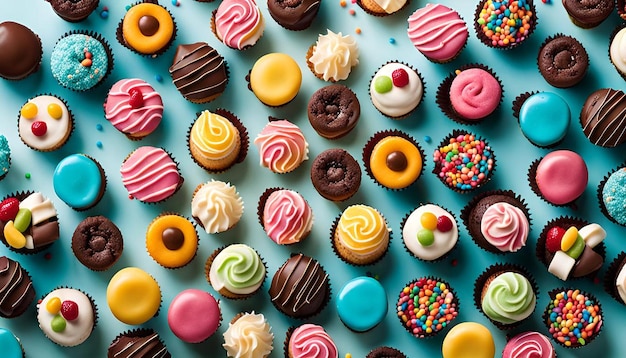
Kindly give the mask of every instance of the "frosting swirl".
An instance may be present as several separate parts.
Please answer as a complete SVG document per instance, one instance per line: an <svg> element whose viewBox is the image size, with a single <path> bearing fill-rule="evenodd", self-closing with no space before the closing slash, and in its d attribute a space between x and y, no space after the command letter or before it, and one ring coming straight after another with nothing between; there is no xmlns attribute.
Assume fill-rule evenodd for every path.
<svg viewBox="0 0 626 358"><path fill-rule="evenodd" d="M296 358L338 358L338 353L336 345L326 331L320 326L312 324L303 324L292 332L288 347L291 357Z"/></svg>
<svg viewBox="0 0 626 358"><path fill-rule="evenodd" d="M617 275L615 283L619 297L621 298L622 302L626 304L626 266L624 266L619 272L619 274Z"/></svg>
<svg viewBox="0 0 626 358"><path fill-rule="evenodd" d="M282 245L296 243L303 239L311 230L313 223L313 213L311 208L303 197L298 193L292 190L283 189L272 192L267 199L263 211L263 226L268 236L275 242Z"/></svg>
<svg viewBox="0 0 626 358"><path fill-rule="evenodd" d="M286 120L270 121L261 131L254 142L258 146L260 157L260 165L268 168L272 171L278 173L285 173L293 171L304 161L308 159L308 143L299 127L292 123Z"/></svg>
<svg viewBox="0 0 626 358"><path fill-rule="evenodd" d="M209 160L218 160L230 157L235 153L239 153L239 132L228 119L218 114L205 110L199 115L191 129L190 134L190 141L194 143L194 148Z"/></svg>
<svg viewBox="0 0 626 358"><path fill-rule="evenodd" d="M232 244L221 250L214 259L209 271L209 276L211 284L216 291L220 291L224 288L232 293L245 295L255 292L261 285L265 277L266 271L264 264L256 251L249 246L244 244Z"/></svg>
<svg viewBox="0 0 626 358"><path fill-rule="evenodd" d="M429 58L439 61L446 61L450 60L462 49L468 37L468 31L467 26L457 12L441 4L427 4L426 6L415 11L408 19L408 36L413 45L423 54Z"/></svg>
<svg viewBox="0 0 626 358"><path fill-rule="evenodd" d="M611 61L620 73L626 73L626 29L621 29L613 38L610 44L609 54Z"/></svg>
<svg viewBox="0 0 626 358"><path fill-rule="evenodd" d="M220 4L215 13L215 27L218 38L222 40L224 44L232 48L241 50L245 47L254 45L263 34L264 26L262 15L254 0L223 0Z"/></svg>
<svg viewBox="0 0 626 358"><path fill-rule="evenodd" d="M163 149L149 146L144 146L138 148L130 154L121 166L122 183L133 197L144 202L158 202L167 198L174 194L178 189L182 182L182 178L179 173L177 165L167 152Z"/></svg>
<svg viewBox="0 0 626 358"><path fill-rule="evenodd" d="M505 272L500 274L492 280L482 298L481 307L483 311L490 319L503 324L509 324L521 321L530 315L534 310L536 301L536 297L531 284L523 275L513 272Z"/></svg>
<svg viewBox="0 0 626 358"><path fill-rule="evenodd" d="M555 357L555 352L552 345L546 336L540 333L530 331L521 333L510 339L505 346L503 353L502 358L551 358Z"/></svg>
<svg viewBox="0 0 626 358"><path fill-rule="evenodd" d="M454 110L460 115L469 120L477 120L485 117L494 111L500 103L502 92L501 86L498 81L492 74L485 70L478 68L471 68L461 71L453 80L450 89L450 100Z"/></svg>
<svg viewBox="0 0 626 358"><path fill-rule="evenodd" d="M525 246L529 231L529 223L527 218L523 211L517 207L505 202L498 202L488 207L481 220L481 232L487 241L501 251L506 252L514 252Z"/></svg>
<svg viewBox="0 0 626 358"><path fill-rule="evenodd" d="M384 219L380 213L373 208L365 205L352 205L344 210L339 220L337 227L338 237L341 244L352 252L355 256L365 258L381 250L389 244L389 230Z"/></svg>
<svg viewBox="0 0 626 358"><path fill-rule="evenodd" d="M216 233L225 231L236 224L240 219L243 213L243 201L235 187L228 183L212 179L208 182L200 185L194 194L191 202L192 216L198 220L202 225L207 233Z"/></svg>
<svg viewBox="0 0 626 358"><path fill-rule="evenodd" d="M343 36L341 32L337 33L327 30L327 35L318 35L318 39L308 60L312 65L315 73L321 75L325 81L337 81L346 79L349 75L352 67L358 65L359 61L359 50L355 39L349 35Z"/></svg>
<svg viewBox="0 0 626 358"><path fill-rule="evenodd" d="M273 349L273 333L263 314L257 314L253 311L252 313L246 313L237 318L235 321L230 323L228 328L223 335L225 342L223 345L227 352L227 357L246 358L263 358L268 356Z"/></svg>
<svg viewBox="0 0 626 358"><path fill-rule="evenodd" d="M105 117L115 128L124 133L137 137L143 137L153 132L158 126L162 120L163 106L161 96L147 82L134 78L120 80L114 84L108 94L105 104ZM131 105L131 94L139 91L142 101L142 105L138 107Z"/></svg>

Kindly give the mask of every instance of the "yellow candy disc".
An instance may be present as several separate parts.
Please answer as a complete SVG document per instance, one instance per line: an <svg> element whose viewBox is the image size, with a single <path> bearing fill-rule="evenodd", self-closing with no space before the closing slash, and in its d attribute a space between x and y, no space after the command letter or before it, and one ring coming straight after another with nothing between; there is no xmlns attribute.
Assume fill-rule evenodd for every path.
<svg viewBox="0 0 626 358"><path fill-rule="evenodd" d="M436 229L437 225L437 216L430 212L426 212L421 215L420 220L421 225L426 229L433 231Z"/></svg>
<svg viewBox="0 0 626 358"><path fill-rule="evenodd" d="M566 231L563 236L561 242L561 249L562 251L566 251L570 249L574 244L576 240L579 235L578 233L578 229L575 227L571 227L566 230Z"/></svg>
<svg viewBox="0 0 626 358"><path fill-rule="evenodd" d="M53 297L48 301L46 305L46 309L49 313L53 314L57 314L60 310L62 305L61 299L57 297Z"/></svg>
<svg viewBox="0 0 626 358"><path fill-rule="evenodd" d="M38 112L38 108L37 107L34 103L28 102L22 107L21 112L21 116L27 119L31 119L35 118Z"/></svg>
<svg viewBox="0 0 626 358"><path fill-rule="evenodd" d="M26 243L26 239L24 235L15 227L12 220L6 223L3 231L6 242L12 247L16 249L20 249L25 247Z"/></svg>
<svg viewBox="0 0 626 358"><path fill-rule="evenodd" d="M61 107L61 106L56 103L52 103L48 105L47 110L49 115L54 119L61 119L63 115L63 111Z"/></svg>

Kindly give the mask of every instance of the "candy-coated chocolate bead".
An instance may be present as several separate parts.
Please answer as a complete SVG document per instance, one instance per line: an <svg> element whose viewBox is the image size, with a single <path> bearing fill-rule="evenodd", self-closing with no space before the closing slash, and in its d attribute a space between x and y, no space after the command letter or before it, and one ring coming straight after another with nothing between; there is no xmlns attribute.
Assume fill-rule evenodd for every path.
<svg viewBox="0 0 626 358"><path fill-rule="evenodd" d="M49 299L46 305L46 309L49 313L54 314L55 314L59 313L62 304L60 298L56 297L51 297L53 298Z"/></svg>
<svg viewBox="0 0 626 358"><path fill-rule="evenodd" d="M85 67L90 67L92 64L92 60L88 58L86 58L81 61L81 65Z"/></svg>

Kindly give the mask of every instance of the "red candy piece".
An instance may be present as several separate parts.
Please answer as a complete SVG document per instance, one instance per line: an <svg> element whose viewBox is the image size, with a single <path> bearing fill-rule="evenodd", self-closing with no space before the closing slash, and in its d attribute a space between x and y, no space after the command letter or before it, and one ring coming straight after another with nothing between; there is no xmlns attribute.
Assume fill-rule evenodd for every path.
<svg viewBox="0 0 626 358"><path fill-rule="evenodd" d="M14 220L19 210L19 199L12 197L4 200L0 203L0 220L5 221Z"/></svg>
<svg viewBox="0 0 626 358"><path fill-rule="evenodd" d="M70 321L74 320L78 317L79 311L78 305L73 301L69 300L66 300L62 302L61 310L61 314L66 320Z"/></svg>
<svg viewBox="0 0 626 358"><path fill-rule="evenodd" d="M546 242L546 248L550 253L555 253L561 249L561 241L564 234L566 230L560 227L556 226L549 229L547 233Z"/></svg>
<svg viewBox="0 0 626 358"><path fill-rule="evenodd" d="M441 232L446 232L450 231L453 227L453 224L451 220L446 216L442 215L437 218L437 229Z"/></svg>
<svg viewBox="0 0 626 358"><path fill-rule="evenodd" d="M399 68L401 69L397 69L392 72L392 78L393 84L397 87L403 87L409 84L409 76L407 72L403 69Z"/></svg>
<svg viewBox="0 0 626 358"><path fill-rule="evenodd" d="M135 88L131 88L129 91L130 98L129 101L130 106L135 109L142 107L144 104L143 96L140 90Z"/></svg>
<svg viewBox="0 0 626 358"><path fill-rule="evenodd" d="M36 121L32 123L31 128L32 133L36 136L42 136L46 134L47 130L47 125L45 122L41 121Z"/></svg>

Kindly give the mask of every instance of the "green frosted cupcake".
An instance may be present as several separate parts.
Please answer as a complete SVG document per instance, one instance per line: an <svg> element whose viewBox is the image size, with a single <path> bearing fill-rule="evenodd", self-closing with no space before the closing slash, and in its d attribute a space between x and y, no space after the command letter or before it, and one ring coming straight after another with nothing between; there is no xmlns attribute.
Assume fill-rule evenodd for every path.
<svg viewBox="0 0 626 358"><path fill-rule="evenodd" d="M232 245L216 249L211 256L207 259L205 267L205 275L207 280L215 290L221 295L227 298L234 299L244 299L253 295L258 292L265 279L267 270L265 264L259 254L250 246L243 244L230 244Z"/></svg>

